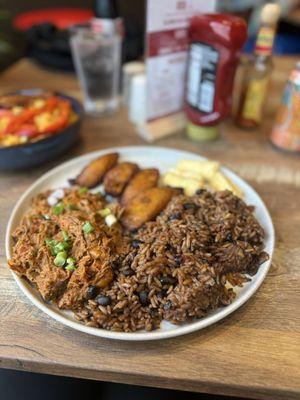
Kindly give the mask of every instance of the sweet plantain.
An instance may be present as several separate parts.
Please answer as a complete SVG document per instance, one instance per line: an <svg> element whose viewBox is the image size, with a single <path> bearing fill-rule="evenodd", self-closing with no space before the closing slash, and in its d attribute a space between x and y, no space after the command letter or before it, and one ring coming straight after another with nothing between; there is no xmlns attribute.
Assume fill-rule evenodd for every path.
<svg viewBox="0 0 300 400"><path fill-rule="evenodd" d="M132 230L136 229L140 227L145 223L154 219L166 206L172 197L175 193L173 189L169 188L163 188L153 187L142 192L138 195L133 198L125 207L124 213L121 222L127 229Z"/></svg>
<svg viewBox="0 0 300 400"><path fill-rule="evenodd" d="M122 204L125 205L132 199L139 194L152 187L156 186L159 178L159 173L157 169L153 168L148 168L150 169L145 169L138 172L130 181L126 187L123 193L121 201Z"/></svg>
<svg viewBox="0 0 300 400"><path fill-rule="evenodd" d="M75 180L75 184L84 187L90 188L94 187L101 182L107 172L117 163L119 155L116 153L109 153L99 158L94 160L87 165L80 173Z"/></svg>
<svg viewBox="0 0 300 400"><path fill-rule="evenodd" d="M116 197L121 195L126 185L130 180L134 176L138 170L137 164L128 162L123 162L118 164L114 167L105 175L104 182L104 187L106 193Z"/></svg>

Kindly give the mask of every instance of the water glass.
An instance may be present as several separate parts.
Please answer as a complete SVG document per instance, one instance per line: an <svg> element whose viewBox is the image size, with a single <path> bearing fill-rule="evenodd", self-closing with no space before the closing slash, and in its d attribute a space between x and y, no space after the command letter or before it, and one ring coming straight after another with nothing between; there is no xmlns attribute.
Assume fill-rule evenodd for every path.
<svg viewBox="0 0 300 400"><path fill-rule="evenodd" d="M113 32L109 33L99 32L93 28L91 24L73 26L70 30L70 40L73 59L76 71L83 93L85 110L88 114L99 115L110 113L116 110L119 104L119 88L120 70L121 48L121 39L119 34Z"/></svg>

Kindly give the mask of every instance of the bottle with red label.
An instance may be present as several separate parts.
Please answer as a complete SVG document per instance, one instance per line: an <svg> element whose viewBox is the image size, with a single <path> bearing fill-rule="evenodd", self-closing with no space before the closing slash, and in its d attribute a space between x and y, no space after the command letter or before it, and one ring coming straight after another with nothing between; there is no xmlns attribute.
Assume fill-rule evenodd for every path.
<svg viewBox="0 0 300 400"><path fill-rule="evenodd" d="M224 14L200 14L192 18L189 31L189 39L190 45L189 49L188 66L186 88L185 107L188 120L187 132L190 137L195 140L204 141L214 139L219 135L218 124L230 114L232 105L232 91L235 73L238 62L241 49L245 42L247 37L247 27L245 21L241 18Z"/></svg>

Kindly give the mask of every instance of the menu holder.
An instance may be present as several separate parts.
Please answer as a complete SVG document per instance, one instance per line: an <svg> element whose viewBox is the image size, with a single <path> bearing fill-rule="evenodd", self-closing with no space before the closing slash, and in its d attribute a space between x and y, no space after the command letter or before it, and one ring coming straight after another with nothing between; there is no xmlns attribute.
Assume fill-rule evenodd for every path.
<svg viewBox="0 0 300 400"><path fill-rule="evenodd" d="M163 117L159 118L149 122L145 122L144 124L137 125L138 132L143 138L149 142L152 142L161 138L177 133L181 131L185 128L186 124L186 120L184 112L179 112Z"/></svg>
<svg viewBox="0 0 300 400"><path fill-rule="evenodd" d="M137 132L149 142L180 131L184 129L186 122L183 110L186 69L188 58L188 28L191 17L197 13L212 12L216 10L216 0L209 1L205 0L147 0L146 49L145 103L144 122L137 123Z"/></svg>

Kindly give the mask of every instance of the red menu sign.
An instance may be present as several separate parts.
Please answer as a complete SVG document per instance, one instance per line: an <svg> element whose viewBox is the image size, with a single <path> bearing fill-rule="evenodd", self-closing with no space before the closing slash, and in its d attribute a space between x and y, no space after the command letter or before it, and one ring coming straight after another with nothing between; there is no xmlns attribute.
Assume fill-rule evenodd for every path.
<svg viewBox="0 0 300 400"><path fill-rule="evenodd" d="M147 79L147 109L146 113L148 122L162 117L182 111L183 105L184 87L186 68L188 44L188 26L190 18L194 15L200 12L214 12L216 7L216 0L148 0L147 7L146 41L147 51L146 65Z"/></svg>

